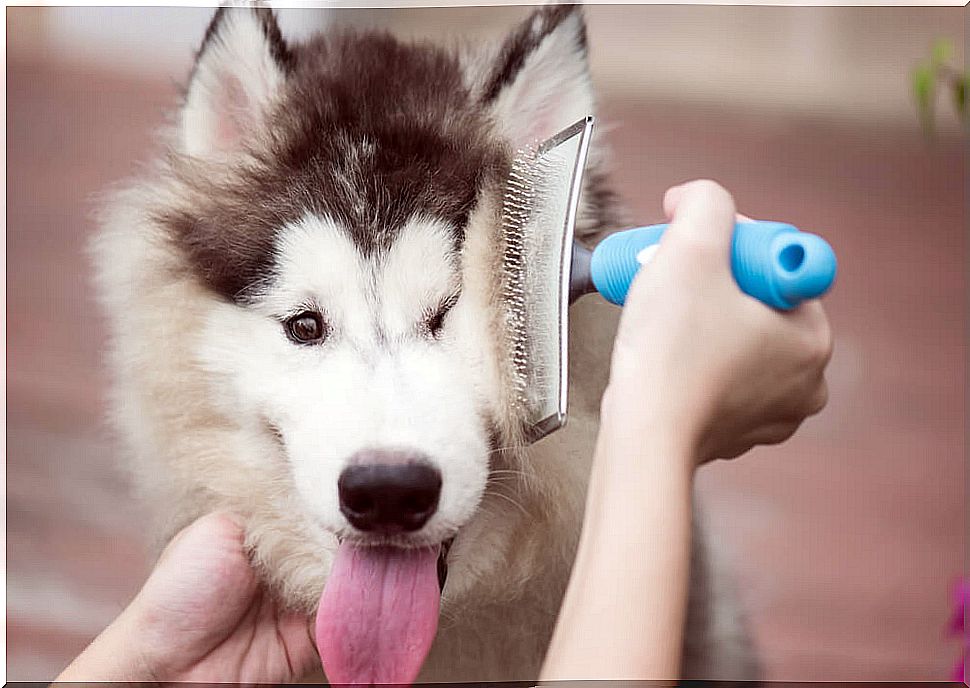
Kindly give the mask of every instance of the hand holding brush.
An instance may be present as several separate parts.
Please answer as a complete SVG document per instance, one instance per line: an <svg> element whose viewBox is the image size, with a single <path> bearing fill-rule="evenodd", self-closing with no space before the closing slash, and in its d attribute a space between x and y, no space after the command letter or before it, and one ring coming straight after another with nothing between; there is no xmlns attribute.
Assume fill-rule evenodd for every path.
<svg viewBox="0 0 970 688"><path fill-rule="evenodd" d="M827 399L824 371L832 351L831 333L821 303L811 300L790 311L773 309L736 289L728 257L737 218L732 197L714 182L699 181L671 189L663 199L670 230L646 270L640 271L630 285L614 348L609 384L603 398L601 420L581 539L570 582L543 670L542 679L669 680L679 678L689 570L692 483L695 466L714 457L735 457L758 444L775 444L788 438L805 418L821 410Z"/></svg>
<svg viewBox="0 0 970 688"><path fill-rule="evenodd" d="M833 284L837 268L835 254L825 239L780 222L757 222L731 212L726 230L717 232L673 216L678 200L688 186L671 189L664 205L672 223L611 233L591 251L574 239L593 118L588 116L543 142L517 153L509 177L503 210L504 261L502 274L514 381L528 441L538 441L566 423L568 404L568 305L583 295L596 292L614 304L625 305L636 281L656 284L659 277L653 273L669 271L674 263L678 273L666 275L650 309L639 308L640 315L627 315L626 320L669 314L675 328L686 319L678 319L679 290L691 291L690 281L699 271L725 278L701 283L720 290L707 293L709 321L691 320L695 329L685 335L683 344L689 351L695 340L710 336L721 326L730 332L761 325L789 310L795 314L787 323L816 318L821 306L810 302L825 294ZM718 307L726 302L746 302L745 309L760 316L726 321ZM676 257L691 254L665 248L686 243L708 248L690 260ZM709 199L728 194L712 182L693 182L689 189L706 189ZM661 354L648 346L628 352L631 359L654 357ZM674 222L687 222L687 228L670 234ZM788 431L789 424L775 427L770 438ZM621 332L616 351L623 352L625 343Z"/></svg>

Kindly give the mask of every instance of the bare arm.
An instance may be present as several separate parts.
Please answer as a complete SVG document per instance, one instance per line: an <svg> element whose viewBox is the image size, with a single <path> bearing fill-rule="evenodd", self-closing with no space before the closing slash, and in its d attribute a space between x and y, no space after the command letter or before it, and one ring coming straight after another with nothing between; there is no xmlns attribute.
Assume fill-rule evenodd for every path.
<svg viewBox="0 0 970 688"><path fill-rule="evenodd" d="M614 349L610 382L602 403L602 421L593 466L583 530L572 575L541 676L545 679L677 679L686 611L691 530L691 486L695 467L706 460L738 456L757 444L773 444L786 440L806 417L821 410L827 399L824 371L831 354L831 337L824 312L818 302L806 303L788 314L775 311L739 292L730 271L730 243L735 220L734 201L724 189L711 182L694 182L669 190L663 202L671 224L652 263L636 277L627 300Z"/></svg>
<svg viewBox="0 0 970 688"><path fill-rule="evenodd" d="M677 677L686 608L691 515L690 502L692 475L689 451L675 440L657 434L644 437L603 426L598 443L597 459L589 488L587 515L572 575L541 679L653 679ZM626 456L636 468L619 471L601 456ZM623 425L625 415L621 408L607 421Z"/></svg>

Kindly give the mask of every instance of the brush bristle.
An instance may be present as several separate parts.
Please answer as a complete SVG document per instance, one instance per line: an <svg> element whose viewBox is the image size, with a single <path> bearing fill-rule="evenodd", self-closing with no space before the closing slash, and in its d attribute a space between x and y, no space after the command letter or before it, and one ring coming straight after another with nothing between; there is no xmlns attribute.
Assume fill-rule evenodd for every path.
<svg viewBox="0 0 970 688"><path fill-rule="evenodd" d="M502 221L502 234L504 242L502 268L502 293L507 331L510 343L510 360L512 368L512 394L517 416L521 416L528 406L528 374L529 366L525 276L526 264L525 229L535 209L536 180L535 175L535 163L536 149L532 147L518 151L514 157L503 200Z"/></svg>
<svg viewBox="0 0 970 688"><path fill-rule="evenodd" d="M530 442L556 428L563 418L565 354L563 347L567 315L563 309L563 299L568 298L568 274L569 264L567 255L572 243L572 224L577 197L573 192L576 166L582 159L582 133L590 123L583 121L545 142L518 151L512 161L502 205L502 244L501 292L507 341L507 380L514 423Z"/></svg>
<svg viewBox="0 0 970 688"><path fill-rule="evenodd" d="M537 337L541 340L555 324L544 322L543 314L548 300L556 298L556 290L549 285L555 283L556 277L546 274L546 260L557 248L549 242L550 234L542 209L547 203L542 194L548 194L549 177L553 175L551 160L539 154L539 144L519 150L514 157L503 197L502 234L504 241L501 282L510 357L511 387L514 416L527 435L535 421L536 411L546 395L548 363L542 346L537 346Z"/></svg>

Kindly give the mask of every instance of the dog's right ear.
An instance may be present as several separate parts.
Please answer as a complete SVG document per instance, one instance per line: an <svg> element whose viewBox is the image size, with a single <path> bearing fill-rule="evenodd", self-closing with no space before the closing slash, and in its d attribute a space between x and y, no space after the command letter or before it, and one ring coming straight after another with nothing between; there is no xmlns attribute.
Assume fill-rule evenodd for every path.
<svg viewBox="0 0 970 688"><path fill-rule="evenodd" d="M197 55L180 115L179 134L182 152L194 156L207 158L225 156L240 148L246 137L258 131L270 106L282 87L292 62L292 56L282 36L273 12L265 7L219 7L211 21Z"/></svg>
<svg viewBox="0 0 970 688"><path fill-rule="evenodd" d="M594 102L588 64L585 22L581 6L573 4L543 6L535 11L506 38L480 89L482 102L490 111L496 123L516 148L542 141L583 117L593 114Z"/></svg>

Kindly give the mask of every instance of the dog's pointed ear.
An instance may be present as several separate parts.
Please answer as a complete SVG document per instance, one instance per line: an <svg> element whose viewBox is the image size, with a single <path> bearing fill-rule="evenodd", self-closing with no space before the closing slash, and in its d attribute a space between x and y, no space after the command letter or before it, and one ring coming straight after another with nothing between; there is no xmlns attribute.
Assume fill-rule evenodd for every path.
<svg viewBox="0 0 970 688"><path fill-rule="evenodd" d="M546 139L593 111L594 101L588 67L586 29L581 5L554 5L538 9L506 39L482 86L481 99L490 109L497 124L516 148Z"/></svg>
<svg viewBox="0 0 970 688"><path fill-rule="evenodd" d="M283 38L272 10L264 7L219 7L209 25L195 61L180 116L179 132L182 151L192 156L207 157L227 155L238 149L246 137L258 129L269 107L281 89L292 63L292 56Z"/></svg>

